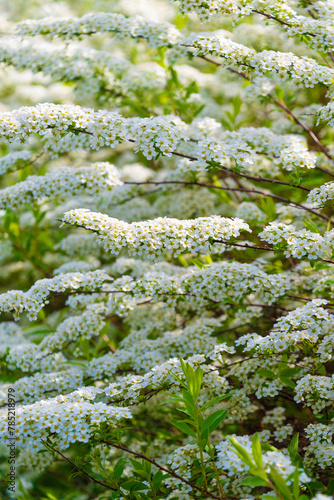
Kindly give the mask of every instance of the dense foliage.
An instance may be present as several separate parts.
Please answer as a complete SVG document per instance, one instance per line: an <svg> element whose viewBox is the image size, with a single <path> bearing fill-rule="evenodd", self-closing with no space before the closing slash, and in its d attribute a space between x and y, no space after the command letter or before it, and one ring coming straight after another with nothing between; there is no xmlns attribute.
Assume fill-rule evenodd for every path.
<svg viewBox="0 0 334 500"><path fill-rule="evenodd" d="M1 499L38 500L167 499L327 500L334 495L334 217L334 0L179 0L90 0L52 3L11 1L3 12L0 49L0 151L0 316L0 429Z"/></svg>

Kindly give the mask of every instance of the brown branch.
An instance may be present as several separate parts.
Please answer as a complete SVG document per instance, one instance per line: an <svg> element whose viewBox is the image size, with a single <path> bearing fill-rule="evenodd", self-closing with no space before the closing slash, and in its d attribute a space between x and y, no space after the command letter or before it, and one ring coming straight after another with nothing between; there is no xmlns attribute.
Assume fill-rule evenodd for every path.
<svg viewBox="0 0 334 500"><path fill-rule="evenodd" d="M164 184L174 184L193 185L197 185L197 186L223 190L228 191L244 192L258 194L265 197L270 197L279 201L286 203L291 204L301 209L309 212L324 220L329 221L329 217L326 216L310 208L296 202L294 202L287 198L271 193L265 193L261 191L255 189L239 188L232 188L220 186L217 186L213 184L208 184L197 182L175 181L145 181L143 182L126 182L123 184L151 184L155 185ZM334 220L330 223L334 225ZM238 175L243 176L243 174L237 174Z"/></svg>
<svg viewBox="0 0 334 500"><path fill-rule="evenodd" d="M53 470L49 468L46 468L45 471L48 474L52 475L61 480L68 482L69 480L66 475L62 474L57 471ZM97 497L91 492L87 491L87 489L81 486L79 483L75 482L75 484L73 481L73 485L80 491L86 494L89 498L94 500Z"/></svg>
<svg viewBox="0 0 334 500"><path fill-rule="evenodd" d="M253 245L243 244L234 243L222 240L213 240L213 243L222 243L228 245L244 248L248 248L256 250L262 250L271 251L275 251L275 249L271 247L267 246L257 246Z"/></svg>
<svg viewBox="0 0 334 500"><path fill-rule="evenodd" d="M274 16L264 12L253 9L252 12L263 16L267 18L275 21L284 26L291 27L295 27L292 24L282 20ZM316 34L309 32L304 32L303 34L311 37L314 38L316 37ZM328 54L332 61L333 63L334 61L334 57L331 51L332 50L328 50ZM307 9L307 10L312 18L315 19L315 17L311 9ZM328 66L331 67L327 60L326 60L324 56L322 56Z"/></svg>
<svg viewBox="0 0 334 500"><path fill-rule="evenodd" d="M283 25L288 26L286 27L291 27L291 24L290 24L279 19L273 16L263 12L259 11L255 9L253 9L252 12L266 17L266 18L274 20L278 22ZM310 35L312 36L316 36L309 33L305 33Z"/></svg>
<svg viewBox="0 0 334 500"><path fill-rule="evenodd" d="M326 157L332 161L334 161L334 159L329 153L325 147L324 147L319 139L314 132L291 111L284 102L279 100L272 96L271 96L276 105L282 109L300 126L306 131L318 147L324 153ZM317 166L316 169L334 177L334 174L326 169Z"/></svg>
<svg viewBox="0 0 334 500"><path fill-rule="evenodd" d="M290 183L283 181L262 177L257 177L242 173L234 171L222 166L222 170L237 176L243 177L247 179L259 182L265 182L287 186L293 188L295 188L309 192L311 191L311 189L300 185L296 186ZM198 159L193 157L185 155L181 155L184 157L192 161L196 161ZM133 182L127 181L123 184L141 184ZM151 181L152 185L155 182ZM143 182L142 184L148 183ZM178 181L181 183L183 181ZM176 152L171 153L175 154Z"/></svg>
<svg viewBox="0 0 334 500"><path fill-rule="evenodd" d="M148 457L141 453L135 452L131 450L120 444L116 444L103 440L100 442L102 443L120 450L125 451L125 452L147 461L162 471L178 479L186 484L192 488L209 497L215 499L219 500L223 500L222 497L217 496L210 492L201 488L193 483L189 481L173 471L168 469L154 460ZM232 497L229 495L225 495L225 497Z"/></svg>
<svg viewBox="0 0 334 500"><path fill-rule="evenodd" d="M71 292L67 292L66 295L95 294L114 294L112 293L131 294L133 291L113 290L107 290L85 291L76 290ZM240 306L253 307L257 307L278 308L287 311L291 310L274 304L269 305L267 304L251 304L247 303L243 304L228 303L224 303L225 305ZM185 296L196 297L196 295L189 292L183 293L158 293L158 296ZM205 296L204 299L209 301L217 305L222 301L213 299ZM149 301L145 301L137 305L142 305L148 303L152 303L151 298ZM59 296L64 294L61 292L57 292L52 295L55 296Z"/></svg>
<svg viewBox="0 0 334 500"><path fill-rule="evenodd" d="M279 181L281 180L267 178L259 176L259 177L249 175L249 174L242 173L233 171L233 173L239 176L247 179L250 180L258 182L265 182L269 183L282 185L297 189L303 190L309 192L311 191L311 189L303 186L297 185L292 184L284 181ZM232 170L225 168L227 167L222 167L222 170L229 172Z"/></svg>
<svg viewBox="0 0 334 500"><path fill-rule="evenodd" d="M63 458L66 461L83 474L87 476L93 483L98 484L110 490L114 491L118 491L118 490L103 482L96 479L88 473L83 469L77 465L67 457L60 452L60 451L55 448L54 448L47 443L42 439L41 438L42 443L49 449L53 451Z"/></svg>
<svg viewBox="0 0 334 500"><path fill-rule="evenodd" d="M329 159L334 162L334 159L323 145L320 140L312 130L293 113L287 106L284 102L277 99L273 96L269 94L274 103L287 113L296 123L304 129L318 147L325 155ZM244 73L228 67L227 70L234 73L251 82L251 79L246 75ZM205 56L196 56L203 59L218 66L223 66L222 64L212 59ZM334 177L333 173L326 169L316 166L315 168L333 177ZM188 53L192 54L191 52Z"/></svg>

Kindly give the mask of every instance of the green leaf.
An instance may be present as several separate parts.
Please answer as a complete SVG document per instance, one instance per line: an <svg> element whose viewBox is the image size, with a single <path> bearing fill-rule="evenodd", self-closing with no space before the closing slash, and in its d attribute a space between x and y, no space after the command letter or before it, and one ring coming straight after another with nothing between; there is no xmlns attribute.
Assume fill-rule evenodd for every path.
<svg viewBox="0 0 334 500"><path fill-rule="evenodd" d="M213 413L205 419L203 423L201 428L202 432L207 429L209 429L209 433L213 432L225 418L227 414L227 410L225 409L223 410L218 410Z"/></svg>
<svg viewBox="0 0 334 500"><path fill-rule="evenodd" d="M275 203L272 198L266 197L268 198L262 198L258 201L259 207L267 216L270 220L274 220L276 217L276 208Z"/></svg>
<svg viewBox="0 0 334 500"><path fill-rule="evenodd" d="M198 366L195 371L190 364L185 362L181 357L180 359L181 367L188 383L189 391L192 397L196 400L199 394L201 387L203 375L203 370Z"/></svg>
<svg viewBox="0 0 334 500"><path fill-rule="evenodd" d="M204 430L205 436L201 437L202 438L198 443L198 447L199 445L200 449L205 450L206 447L208 443L208 428L205 432Z"/></svg>
<svg viewBox="0 0 334 500"><path fill-rule="evenodd" d="M301 370L301 368L287 368L289 369L284 369L284 370L280 372L280 376L281 375L285 377L289 377L287 378L297 375Z"/></svg>
<svg viewBox="0 0 334 500"><path fill-rule="evenodd" d="M201 270L201 269L205 269L206 267L206 265L199 260L197 259L193 259L191 260L193 264Z"/></svg>
<svg viewBox="0 0 334 500"><path fill-rule="evenodd" d="M194 406L187 401L185 399L183 402L185 406L185 408L182 408L178 407L177 410L185 413L194 419L195 419L195 413L193 407Z"/></svg>
<svg viewBox="0 0 334 500"><path fill-rule="evenodd" d="M194 118L195 117L200 114L200 113L206 106L206 104L204 104L200 105L193 113Z"/></svg>
<svg viewBox="0 0 334 500"><path fill-rule="evenodd" d="M171 419L171 423L180 430L188 435L189 435L194 438L197 439L197 437L195 431L189 427L189 425L182 421L172 420Z"/></svg>
<svg viewBox="0 0 334 500"><path fill-rule="evenodd" d="M177 258L180 263L183 267L188 267L188 264L186 260L182 255L178 255L178 257Z"/></svg>
<svg viewBox="0 0 334 500"><path fill-rule="evenodd" d="M155 474L153 478L152 483L153 488L155 491L158 490L163 480L167 477L169 477L169 475L164 475L161 470L158 470Z"/></svg>
<svg viewBox="0 0 334 500"><path fill-rule="evenodd" d="M316 366L318 373L322 375L326 375L327 374L326 367L322 364L318 363L317 365L316 363Z"/></svg>
<svg viewBox="0 0 334 500"><path fill-rule="evenodd" d="M123 473L125 467L126 459L124 458L120 458L115 465L113 474L116 482L119 480Z"/></svg>
<svg viewBox="0 0 334 500"><path fill-rule="evenodd" d="M178 87L179 89L180 85L178 78L177 72L170 66L169 69L170 69L171 77L170 81L171 81L177 89Z"/></svg>
<svg viewBox="0 0 334 500"><path fill-rule="evenodd" d="M185 100L187 100L193 92L194 93L198 93L198 86L196 82L194 81L190 83L190 84L186 89Z"/></svg>
<svg viewBox="0 0 334 500"><path fill-rule="evenodd" d="M280 86L276 86L275 92L277 97L280 101L283 101L284 99L284 95L285 95L284 91Z"/></svg>
<svg viewBox="0 0 334 500"><path fill-rule="evenodd" d="M299 435L298 433L294 435L288 447L288 452L292 463L295 464L296 456L298 452L298 445Z"/></svg>
<svg viewBox="0 0 334 500"><path fill-rule="evenodd" d="M195 399L197 399L199 395L202 384L203 376L203 372L202 368L198 366L195 371L195 379L194 390L193 395Z"/></svg>
<svg viewBox="0 0 334 500"><path fill-rule="evenodd" d="M292 475L293 479L293 491L294 499L297 500L299 499L299 476L300 474L298 469L297 467Z"/></svg>
<svg viewBox="0 0 334 500"><path fill-rule="evenodd" d="M133 480L128 480L120 486L126 490L133 492L147 489L147 485L141 482Z"/></svg>
<svg viewBox="0 0 334 500"><path fill-rule="evenodd" d="M172 372L169 373L180 383L180 385L186 389L187 389L187 386L185 382L179 377L174 373Z"/></svg>
<svg viewBox="0 0 334 500"><path fill-rule="evenodd" d="M142 492L138 492L139 497L143 499L144 500L151 500L151 497L150 497L144 493Z"/></svg>
<svg viewBox="0 0 334 500"><path fill-rule="evenodd" d="M143 470L144 469L149 474L151 473L152 465L149 461L142 459Z"/></svg>
<svg viewBox="0 0 334 500"><path fill-rule="evenodd" d="M311 231L312 232L320 234L320 231L317 224L316 224L310 219L306 219L308 220L303 220L303 224L307 230Z"/></svg>
<svg viewBox="0 0 334 500"><path fill-rule="evenodd" d="M332 495L334 494L334 479L331 479L328 484L327 489L327 494Z"/></svg>
<svg viewBox="0 0 334 500"><path fill-rule="evenodd" d="M140 462L133 459L129 459L131 463L136 471L140 470L144 470L143 464Z"/></svg>
<svg viewBox="0 0 334 500"><path fill-rule="evenodd" d="M285 500L293 500L292 494L291 493L284 479L278 471L272 466L270 466L270 477L271 479L278 491L284 499Z"/></svg>
<svg viewBox="0 0 334 500"><path fill-rule="evenodd" d="M142 470L136 470L135 474L137 474L146 480L149 480L150 478L150 473L149 475L146 471Z"/></svg>
<svg viewBox="0 0 334 500"><path fill-rule="evenodd" d="M262 457L262 453L261 446L258 434L259 433L255 433L252 440L252 453L255 463L258 467L262 469L263 465Z"/></svg>
<svg viewBox="0 0 334 500"><path fill-rule="evenodd" d="M265 470L259 468L251 467L250 467L248 472L253 475L257 477L262 479L263 480L267 480L267 475L265 471Z"/></svg>
<svg viewBox="0 0 334 500"><path fill-rule="evenodd" d="M173 397L169 398L160 403L159 404L159 405L163 405L170 402L184 402L184 399L181 397Z"/></svg>
<svg viewBox="0 0 334 500"><path fill-rule="evenodd" d="M323 493L327 492L326 491L326 489L323 484L318 481L313 481L308 483L307 482L307 487L312 493L312 495L316 495L319 491Z"/></svg>
<svg viewBox="0 0 334 500"><path fill-rule="evenodd" d="M233 98L232 103L234 111L234 115L236 116L240 113L241 107L243 103L243 99L238 95Z"/></svg>
<svg viewBox="0 0 334 500"><path fill-rule="evenodd" d="M232 125L233 123L233 126L235 122L235 118L234 114L230 113L232 112L226 111L226 113L225 111L226 115L229 119Z"/></svg>
<svg viewBox="0 0 334 500"><path fill-rule="evenodd" d="M204 256L204 258L205 262L209 265L213 263L211 256L208 254Z"/></svg>
<svg viewBox="0 0 334 500"><path fill-rule="evenodd" d="M259 486L268 486L267 482L261 478L257 477L249 477L242 481L241 484L248 486L256 487Z"/></svg>
<svg viewBox="0 0 334 500"><path fill-rule="evenodd" d="M268 369L263 368L256 370L256 372L255 373L270 379L275 379L276 377L275 373Z"/></svg>
<svg viewBox="0 0 334 500"><path fill-rule="evenodd" d="M228 121L223 118L221 118L220 121L225 128L230 131L234 130L233 129L233 125L232 127L231 125Z"/></svg>
<svg viewBox="0 0 334 500"><path fill-rule="evenodd" d="M228 436L228 438L234 448L234 450L244 463L250 467L254 467L254 464L251 457L247 451L247 450L243 448L235 438L231 436Z"/></svg>
<svg viewBox="0 0 334 500"><path fill-rule="evenodd" d="M278 449L269 444L265 442L264 441L261 445L262 449L264 452L271 451L278 451Z"/></svg>
<svg viewBox="0 0 334 500"><path fill-rule="evenodd" d="M182 370L187 380L188 374L188 370L189 372L190 365L187 363L181 358L180 357L180 362Z"/></svg>
<svg viewBox="0 0 334 500"><path fill-rule="evenodd" d="M296 385L292 380L286 377L280 376L279 378L283 384L291 388L292 389L294 389Z"/></svg>
<svg viewBox="0 0 334 500"><path fill-rule="evenodd" d="M205 411L210 408L210 407L223 400L232 397L233 393L228 393L230 394L225 394L225 395L214 398L206 403L201 408L202 411Z"/></svg>
<svg viewBox="0 0 334 500"><path fill-rule="evenodd" d="M188 403L193 405L194 403L193 397L192 396L188 391L184 390L182 392L183 398L183 402L185 402L187 401Z"/></svg>

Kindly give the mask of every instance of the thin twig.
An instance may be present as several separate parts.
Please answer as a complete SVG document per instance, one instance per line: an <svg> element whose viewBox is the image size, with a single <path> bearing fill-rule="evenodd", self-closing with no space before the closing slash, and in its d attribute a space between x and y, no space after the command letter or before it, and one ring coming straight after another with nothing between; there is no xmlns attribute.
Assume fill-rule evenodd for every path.
<svg viewBox="0 0 334 500"><path fill-rule="evenodd" d="M53 451L63 458L66 461L83 474L87 476L93 483L98 484L110 490L114 491L118 491L118 490L103 482L96 479L88 473L83 469L77 465L67 457L58 450L54 448L47 443L42 439L41 438L42 443L49 449Z"/></svg>
<svg viewBox="0 0 334 500"><path fill-rule="evenodd" d="M159 469L178 479L186 484L192 488L211 498L219 500L223 500L222 497L217 496L209 491L203 489L191 482L181 476L173 471L168 469L154 460L148 457L141 453L135 452L131 450L120 444L116 444L103 440L100 442L107 445L126 452L137 457L149 462L153 465ZM229 495L225 495L225 497L232 497Z"/></svg>
<svg viewBox="0 0 334 500"><path fill-rule="evenodd" d="M145 181L143 182L125 182L125 184L132 184L136 185L145 184L151 184L155 185L166 184L176 184L191 185L195 185L208 188L217 189L228 191L244 192L258 194L261 196L270 197L279 201L286 203L291 204L301 209L309 212L324 220L329 221L329 217L326 216L320 213L315 210L293 201L287 198L271 193L267 193L255 189L241 188L232 188L221 186L217 186L214 184L209 184L197 182L175 181ZM334 220L330 223L334 225Z"/></svg>
<svg viewBox="0 0 334 500"><path fill-rule="evenodd" d="M292 112L283 101L281 101L269 94L269 96L277 106L278 106L283 110L300 126L304 129L318 147L325 155L329 159L334 162L334 159L323 145L320 140L313 131ZM251 80L245 73L238 71L232 68L226 67L227 70L236 74L240 76L250 82ZM196 56L218 66L223 66L221 63L205 56ZM319 170L333 177L334 177L334 174L328 170L318 166L316 166L315 169ZM191 52L188 53L192 54Z"/></svg>

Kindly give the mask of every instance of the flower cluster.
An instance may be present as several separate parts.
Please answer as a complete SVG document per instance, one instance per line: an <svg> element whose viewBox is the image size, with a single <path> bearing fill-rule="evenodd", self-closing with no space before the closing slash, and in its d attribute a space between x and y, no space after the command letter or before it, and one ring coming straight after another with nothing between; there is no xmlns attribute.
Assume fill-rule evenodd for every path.
<svg viewBox="0 0 334 500"><path fill-rule="evenodd" d="M333 238L334 230L327 231L324 236L309 230L297 230L294 226L281 223L271 222L260 235L261 238L267 242L284 248L285 255L301 259L305 257L312 260L323 259L330 259L334 250L334 242Z"/></svg>
<svg viewBox="0 0 334 500"><path fill-rule="evenodd" d="M43 176L29 176L25 181L6 188L0 191L0 208L4 209L9 208L17 208L29 203L39 203L48 198L56 198L59 202L69 197L78 196L84 194L91 195L97 195L100 191L123 184L120 179L119 172L114 166L104 162L99 162L87 167L81 167L77 168L69 167L63 167L58 169Z"/></svg>
<svg viewBox="0 0 334 500"><path fill-rule="evenodd" d="M9 143L18 141L26 142L30 135L37 134L46 138L52 133L58 138L64 137L70 132L76 132L84 130L88 133L90 146L97 149L103 146L115 147L119 142L122 135L121 130L122 119L117 112L96 111L71 105L59 105L44 103L33 107L23 107L12 112L4 112L0 113L0 129L3 140Z"/></svg>
<svg viewBox="0 0 334 500"><path fill-rule="evenodd" d="M116 426L118 421L124 418L130 418L132 413L126 408L121 408L109 406L101 402L94 403L89 401L92 397L85 398L85 389L81 396L79 389L77 396L75 392L67 396L59 396L45 400L39 401L30 405L23 405L17 411L15 436L18 444L36 452L44 447L41 438L46 439L48 436L55 435L59 436L59 443L63 449L69 447L71 443L78 442L88 442L93 435L94 431L94 426L98 426L102 422L106 421L111 425ZM8 418L7 410L1 410L1 417L0 438L2 442L9 438L7 426Z"/></svg>
<svg viewBox="0 0 334 500"><path fill-rule="evenodd" d="M99 149L105 146L114 147L126 139L136 144L136 150L141 151L149 159L159 153L169 155L181 139L187 139L182 131L185 125L181 120L171 117L132 118L124 119L116 112L98 111L71 105L57 105L45 103L32 107L23 107L12 112L6 112L0 113L0 130L5 141L9 143L18 141L26 142L32 134L39 134L45 143L51 142L50 146L59 151L69 146L73 149L72 138L78 134L85 137L78 146L95 149Z"/></svg>
<svg viewBox="0 0 334 500"><path fill-rule="evenodd" d="M26 293L19 290L12 290L0 295L0 310L4 312L13 311L16 318L24 311L27 311L28 316L31 320L36 318L38 312L40 311L44 304L48 303L48 298L51 293L62 293L66 291L75 291L80 290L85 291L98 290L106 280L110 280L110 276L101 270L84 273L74 273L62 274L53 278L47 278L37 281Z"/></svg>
<svg viewBox="0 0 334 500"><path fill-rule="evenodd" d="M168 458L167 463L171 468L174 471L179 475L186 479L191 479L191 470L194 460L199 459L200 457L200 451L197 445L193 444L188 444L175 450ZM173 489L178 488L183 492L188 492L192 491L192 487L186 484L177 478L168 478L165 483L167 485L173 488ZM208 454L204 452L203 457L206 461L210 456Z"/></svg>
<svg viewBox="0 0 334 500"><path fill-rule="evenodd" d="M134 140L135 144L135 151L141 151L148 160L152 159L159 153L169 156L171 156L171 152L175 149L181 139L186 140L187 138L182 129L186 127L185 123L176 117L170 116L171 117L166 116L162 117L155 117L145 118L141 120L136 119L128 119L126 123L127 132L126 136L128 140Z"/></svg>
<svg viewBox="0 0 334 500"><path fill-rule="evenodd" d="M198 319L188 326L183 329L163 332L158 338L153 340L148 338L151 331L142 329L128 336L122 343L119 350L113 354L107 354L104 356L93 360L89 363L88 372L89 376L99 377L107 375L110 376L116 373L118 369L124 366L130 366L136 371L147 370L152 369L156 366L171 359L174 354L186 358L196 352L200 352L212 359L222 359L222 352L234 353L234 348L222 345L216 345L216 340L212 335L212 329L220 327L221 321L213 318Z"/></svg>
<svg viewBox="0 0 334 500"><path fill-rule="evenodd" d="M32 151L25 149L23 150L13 152L1 157L0 162L0 175L4 174L14 169L14 167L19 168L26 165L27 162L32 159Z"/></svg>
<svg viewBox="0 0 334 500"><path fill-rule="evenodd" d="M225 160L230 159L234 160L239 166L249 169L249 166L259 161L258 153L265 155L276 164L281 165L284 169L289 171L299 168L314 168L316 158L314 154L309 152L302 137L295 135L277 135L271 130L264 128L257 128L249 127L245 128L241 128L236 132L222 132L218 139L208 139L200 141L195 149L195 153L201 161L219 163Z"/></svg>
<svg viewBox="0 0 334 500"><path fill-rule="evenodd" d="M48 350L42 350L40 347L33 343L25 343L12 346L7 342L7 349L9 346L9 351L6 357L7 368L12 371L18 369L24 372L46 371L59 369L62 363L64 363L66 359L61 353L52 353Z"/></svg>
<svg viewBox="0 0 334 500"><path fill-rule="evenodd" d="M106 250L117 256L124 246L134 255L141 255L144 259L153 260L166 251L174 256L186 251L194 253L199 252L205 252L209 249L211 240L229 239L238 236L242 230L249 231L249 226L240 219L230 219L217 216L181 221L176 219L160 218L154 220L129 224L103 214L92 212L86 209L77 209L66 213L62 219L63 223L79 226L96 232L99 240Z"/></svg>
<svg viewBox="0 0 334 500"><path fill-rule="evenodd" d="M187 14L187 13L196 12L202 21L206 21L212 16L224 13L238 19L247 16L253 12L261 15L265 17L277 20L277 26L285 29L290 36L304 36L309 44L314 48L320 50L332 50L334 47L334 33L330 24L333 14L333 8L331 2L315 2L315 8L318 18L303 15L298 11L294 9L287 3L281 0L273 2L266 0L262 0L259 4L258 0L248 0L244 1L236 0L213 0L210 2L205 2L193 0L181 0L179 7L182 13Z"/></svg>
<svg viewBox="0 0 334 500"><path fill-rule="evenodd" d="M5 403L8 390L9 387L14 388L16 396L20 401L21 404L24 404L40 400L47 393L62 391L62 393L69 392L82 386L83 372L79 369L74 368L66 371L43 373L38 373L30 377L22 377L15 383L11 385L7 384L0 389L0 404L2 407Z"/></svg>
<svg viewBox="0 0 334 500"><path fill-rule="evenodd" d="M61 265L61 266L53 271L53 274L56 275L65 274L63 273L79 272L83 273L89 271L91 271L99 267L99 262L97 259L91 258L89 262L83 261L71 261Z"/></svg>
<svg viewBox="0 0 334 500"><path fill-rule="evenodd" d="M55 46L51 43L32 43L25 40L20 43L16 40L13 44L13 39L8 37L1 40L0 61L7 65L11 65L20 70L28 69L36 72L40 71L49 76L54 80L65 82L72 82L76 84L76 90L78 95L82 94L87 99L87 94L97 95L106 88L111 89L117 89L120 85L123 90L134 91L135 89L158 88L162 86L164 82L162 75L153 70L140 70L126 59L112 55L107 51L89 49L76 44L63 44Z"/></svg>
<svg viewBox="0 0 334 500"><path fill-rule="evenodd" d="M98 243L95 236L92 234L69 234L62 239L56 246L56 250L60 250L69 256L73 256L79 254L99 256L101 252L101 248Z"/></svg>
<svg viewBox="0 0 334 500"><path fill-rule="evenodd" d="M226 439L217 445L218 456L217 467L226 470L229 476L240 475L246 472L249 468L236 454L231 447L229 440ZM288 478L295 471L295 467L291 462L290 458L279 451L268 451L262 455L263 462L265 470L269 471L272 464L284 478ZM250 454L252 453L252 449L250 436L241 436L231 435L231 437L235 438L244 448ZM302 471L300 475L300 482L305 483L310 482L310 478Z"/></svg>
<svg viewBox="0 0 334 500"><path fill-rule="evenodd" d="M244 66L251 69L256 76L266 76L273 72L281 79L293 78L294 84L303 87L313 87L320 84L330 87L334 76L334 70L326 66L322 66L313 59L308 57L299 57L292 53L281 53L276 51L266 50L258 52L250 48L232 41L228 38L216 35L212 37L199 36L194 42L195 51L193 55L201 55L212 54L221 57L225 60L224 64L239 68Z"/></svg>
<svg viewBox="0 0 334 500"><path fill-rule="evenodd" d="M19 344L28 344L27 338L25 338L19 325L13 322L2 322L0 325L0 341L1 339L0 348L0 355L2 356L6 354L6 350L10 347Z"/></svg>
<svg viewBox="0 0 334 500"><path fill-rule="evenodd" d="M298 308L278 320L275 324L272 332L265 337L254 335L247 335L238 339L237 345L246 344L245 351L254 349L258 352L280 352L305 345L305 347L318 342L319 338L327 334L329 328L333 321L333 316L321 306L326 305L327 301L318 299L312 301L301 308Z"/></svg>
<svg viewBox="0 0 334 500"><path fill-rule="evenodd" d="M334 182L330 182L323 184L318 188L313 189L309 194L307 199L309 203L310 203L314 204L318 206L322 206L325 205L328 201L333 199L334 197Z"/></svg>
<svg viewBox="0 0 334 500"><path fill-rule="evenodd" d="M66 148L100 149L105 146L114 147L126 140L135 144L135 151L141 151L148 160L160 154L170 156L179 143L190 140L192 132L198 133L198 121L189 126L177 117L170 116L143 118L124 118L116 112L96 111L78 106L66 105L55 105L46 103L31 107L24 107L14 111L0 114L0 129L6 142L25 141L33 134L39 134L49 149L60 152ZM306 150L304 139L297 135L278 136L266 128L242 128L237 132L221 132L219 140L210 138L198 142L193 151L201 162L220 162L229 158L246 167L258 160L257 153L264 154L287 170L292 170L297 167L315 168L315 155ZM77 140L78 135L85 136L81 140Z"/></svg>
<svg viewBox="0 0 334 500"><path fill-rule="evenodd" d="M295 390L296 394L294 399L298 402L305 401L314 411L318 412L327 406L331 406L334 396L334 375L330 377L310 375L306 375L297 382Z"/></svg>
<svg viewBox="0 0 334 500"><path fill-rule="evenodd" d="M146 20L138 16L127 17L122 14L108 13L99 12L87 14L79 18L49 18L38 20L33 20L23 21L16 25L16 33L21 36L35 36L40 34L52 36L60 36L66 38L97 33L107 33L111 32L119 34L122 37L145 38L151 47L162 47L175 44L180 37L180 32L172 25L168 23L159 23Z"/></svg>
<svg viewBox="0 0 334 500"><path fill-rule="evenodd" d="M310 446L308 446L307 451L307 456L308 462L310 459L310 455L315 457L317 463L323 468L330 467L333 463L333 456L334 446L332 442L332 438L334 433L333 424L329 426L322 424L309 424L305 430L305 433L310 442Z"/></svg>
<svg viewBox="0 0 334 500"><path fill-rule="evenodd" d="M82 315L71 317L65 320L57 327L56 331L44 337L38 347L40 350L51 351L59 350L73 342L77 339L81 338L84 339L88 339L99 334L105 324L102 315L97 314L97 306L92 309L87 308Z"/></svg>
<svg viewBox="0 0 334 500"><path fill-rule="evenodd" d="M281 274L268 274L255 265L242 263L226 262L222 262L217 264L212 264L206 268L188 273L181 278L182 285L186 288L187 292L194 295L198 301L215 300L219 301L228 295L232 299L237 300L240 296L248 293L255 294L258 298L266 303L271 303L277 297L285 294L291 287L291 283L289 279Z"/></svg>
<svg viewBox="0 0 334 500"><path fill-rule="evenodd" d="M323 120L328 122L330 126L334 126L334 103L331 99L328 104L324 106L319 109L319 121Z"/></svg>

